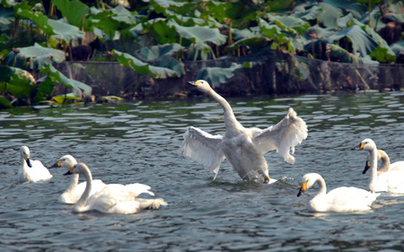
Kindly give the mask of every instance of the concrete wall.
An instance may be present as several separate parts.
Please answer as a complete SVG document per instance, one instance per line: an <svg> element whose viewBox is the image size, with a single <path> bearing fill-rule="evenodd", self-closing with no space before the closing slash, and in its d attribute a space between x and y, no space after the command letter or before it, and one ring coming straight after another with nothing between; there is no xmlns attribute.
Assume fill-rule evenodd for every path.
<svg viewBox="0 0 404 252"><path fill-rule="evenodd" d="M234 76L226 82L214 87L216 91L225 96L239 96L258 95L318 93L345 91L354 92L358 90L374 89L379 90L398 90L403 86L404 74L404 65L376 65L354 64L316 60L275 51L269 51L255 56L239 57L230 57L216 60L200 61L190 61L184 62L186 72L185 76L165 79L155 79L149 76L137 75L135 71L116 62L66 62L59 64L56 68L70 78L86 83L93 87L93 94L101 96L110 95L117 95L129 100L136 99L164 99L177 96L180 94L191 95L199 93L189 87L186 82L195 79L199 70L205 67L217 67L228 68L234 63L254 62L254 67L237 69Z"/></svg>

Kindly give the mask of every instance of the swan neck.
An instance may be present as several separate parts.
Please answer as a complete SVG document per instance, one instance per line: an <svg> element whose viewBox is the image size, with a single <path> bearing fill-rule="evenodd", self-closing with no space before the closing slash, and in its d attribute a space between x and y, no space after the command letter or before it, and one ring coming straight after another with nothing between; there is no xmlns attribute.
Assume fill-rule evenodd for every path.
<svg viewBox="0 0 404 252"><path fill-rule="evenodd" d="M224 112L224 119L226 127L226 131L228 131L232 129L236 129L242 127L240 123L237 120L229 103L221 96L212 89L209 91L209 95L220 104Z"/></svg>
<svg viewBox="0 0 404 252"><path fill-rule="evenodd" d="M369 189L371 192L375 192L375 188L374 188L377 182L377 149L375 148L371 150L370 149L369 153L371 157L370 162L370 172L369 185Z"/></svg>
<svg viewBox="0 0 404 252"><path fill-rule="evenodd" d="M86 180L86 187L82 195L75 205L75 207L76 209L80 207L85 205L90 195L92 188L92 175L90 170L89 169L85 169L83 174Z"/></svg>
<svg viewBox="0 0 404 252"><path fill-rule="evenodd" d="M65 190L67 191L71 191L78 185L79 179L79 174L72 174L71 177L70 183L67 189Z"/></svg>
<svg viewBox="0 0 404 252"><path fill-rule="evenodd" d="M377 170L379 175L380 174L381 174L389 171L390 167L390 161L389 157L383 154L381 157L382 162L380 168Z"/></svg>
<svg viewBox="0 0 404 252"><path fill-rule="evenodd" d="M315 197L320 196L326 195L326 189L327 191L325 180L321 177L319 176L316 180L316 181L319 186L319 191Z"/></svg>

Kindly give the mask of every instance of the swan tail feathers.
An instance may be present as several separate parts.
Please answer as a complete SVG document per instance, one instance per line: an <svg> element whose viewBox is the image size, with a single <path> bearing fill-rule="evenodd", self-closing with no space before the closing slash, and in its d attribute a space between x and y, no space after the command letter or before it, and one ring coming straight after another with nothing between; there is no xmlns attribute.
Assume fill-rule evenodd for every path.
<svg viewBox="0 0 404 252"><path fill-rule="evenodd" d="M159 198L155 199L136 199L136 201L140 204L140 208L143 209L157 209L161 207L159 206L166 206L169 204L162 198Z"/></svg>

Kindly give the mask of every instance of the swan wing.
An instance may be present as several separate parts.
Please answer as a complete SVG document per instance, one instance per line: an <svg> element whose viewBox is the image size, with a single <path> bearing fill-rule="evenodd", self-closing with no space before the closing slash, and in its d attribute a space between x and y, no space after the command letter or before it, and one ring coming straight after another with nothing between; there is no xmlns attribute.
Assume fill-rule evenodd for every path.
<svg viewBox="0 0 404 252"><path fill-rule="evenodd" d="M146 193L153 196L156 195L153 192L149 191L151 188L150 186L143 184L137 183L133 183L135 184L129 184L125 186L127 190L131 191L135 197L143 193Z"/></svg>
<svg viewBox="0 0 404 252"><path fill-rule="evenodd" d="M53 177L47 168L43 165L41 161L37 160L31 160L31 163L32 167L27 169L32 182L39 182L48 180L52 178Z"/></svg>
<svg viewBox="0 0 404 252"><path fill-rule="evenodd" d="M332 190L322 197L317 200L316 205L318 208L317 210L321 212L351 212L364 211L371 210L371 206L372 204L380 194L378 193L372 193L363 189L358 188L354 187L340 187Z"/></svg>
<svg viewBox="0 0 404 252"><path fill-rule="evenodd" d="M283 157L285 161L292 164L295 162L295 158L290 154L290 150L294 154L294 147L302 142L308 135L308 131L307 126L304 120L297 116L296 112L290 107L288 114L277 124L266 129L262 130L256 129L253 139L258 149L264 154L272 150L276 150Z"/></svg>
<svg viewBox="0 0 404 252"><path fill-rule="evenodd" d="M392 163L390 166L390 170L395 171L404 171L404 161L399 161Z"/></svg>
<svg viewBox="0 0 404 252"><path fill-rule="evenodd" d="M161 207L159 206L166 205L168 204L161 198L157 198L159 199L137 199L134 201L129 201L119 202L112 207L108 210L108 213L121 214L131 214L136 213L144 209L157 209Z"/></svg>
<svg viewBox="0 0 404 252"><path fill-rule="evenodd" d="M155 194L149 191L150 186L138 183L133 184L124 185L118 184L108 184L103 187L100 191L94 194L89 198L87 202L87 206L89 209L96 210L106 213L116 213L123 214L134 213L139 211L143 209L141 204L135 200L138 195L142 193L147 193L151 195Z"/></svg>
<svg viewBox="0 0 404 252"><path fill-rule="evenodd" d="M135 197L135 193L132 192L126 188L126 186L119 184L107 184L98 192L90 196L90 197L87 201L86 205L87 209L96 210L106 213L110 213L112 208L113 208L119 203L130 201L134 201Z"/></svg>
<svg viewBox="0 0 404 252"><path fill-rule="evenodd" d="M87 183L88 182L84 181L72 188L68 189L59 197L59 201L63 203L70 204L75 204L80 198L84 192ZM101 180L97 179L92 181L92 186L91 195L95 194L101 190L105 185L105 183Z"/></svg>
<svg viewBox="0 0 404 252"><path fill-rule="evenodd" d="M385 186L381 188L385 188L388 193L400 194L404 194L404 171L398 170L392 170L390 171L379 175L377 184L379 184Z"/></svg>
<svg viewBox="0 0 404 252"><path fill-rule="evenodd" d="M216 177L220 167L221 162L225 159L224 153L221 148L222 136L220 135L212 135L197 128L190 126L184 135L184 140L182 145L180 151L184 156L189 157L203 164L210 172L214 172Z"/></svg>

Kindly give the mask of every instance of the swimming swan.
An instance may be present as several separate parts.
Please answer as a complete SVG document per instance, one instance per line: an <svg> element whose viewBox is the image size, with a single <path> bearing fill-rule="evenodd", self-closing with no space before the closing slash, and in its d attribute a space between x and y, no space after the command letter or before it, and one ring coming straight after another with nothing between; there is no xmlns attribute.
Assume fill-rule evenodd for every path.
<svg viewBox="0 0 404 252"><path fill-rule="evenodd" d="M30 159L30 151L28 147L23 145L20 149L20 153L21 159L22 162L21 167L16 177L16 179L17 183L34 182L40 182L48 180L52 178L52 176L48 169L43 165L41 161L37 160L34 160Z"/></svg>
<svg viewBox="0 0 404 252"><path fill-rule="evenodd" d="M384 150L379 149L377 150L378 156L377 156L378 161L381 160L381 165L382 166L378 167L377 172L378 176L383 173L385 173L391 171L404 171L404 161L399 161L392 163L390 163L390 159L388 155ZM366 164L363 173L364 174L369 170L370 166L370 161L371 157L368 153Z"/></svg>
<svg viewBox="0 0 404 252"><path fill-rule="evenodd" d="M79 174L73 174L71 177L70 183L68 187L59 198L60 202L68 204L74 204L79 200L82 195L84 191L86 186L86 182L81 182L79 185ZM59 159L56 163L48 168L61 168L70 169L77 164L76 160L73 156L69 155L65 155ZM98 180L93 180L91 195L97 192L102 189L105 185L102 180L96 179Z"/></svg>
<svg viewBox="0 0 404 252"><path fill-rule="evenodd" d="M180 151L184 156L189 157L205 165L207 169L215 174L214 179L216 178L222 161L227 158L234 169L242 179L253 180L259 182L271 183L277 180L270 179L268 172L268 166L263 154L276 149L286 162L293 164L296 160L288 151L294 152L294 146L301 143L308 136L306 123L300 118L291 107L288 113L278 124L265 129L251 128L245 128L239 123L234 115L231 107L227 101L213 90L207 82L199 79L197 82L187 82L194 86L200 91L209 95L221 105L224 111L224 119L226 130L224 136L218 135L212 135L198 128L190 126L184 135L184 140Z"/></svg>
<svg viewBox="0 0 404 252"><path fill-rule="evenodd" d="M371 205L381 193L373 193L360 188L352 187L339 187L332 190L326 193L326 184L322 176L316 173L308 173L303 176L302 180L301 187L297 195L298 197L311 187L317 182L319 186L319 191L310 201L308 206L310 211L317 212L346 212L354 212L371 210Z"/></svg>
<svg viewBox="0 0 404 252"><path fill-rule="evenodd" d="M386 172L382 172L378 177L377 168L377 163L378 153L377 148L375 142L371 139L364 139L360 144L353 148L353 150L365 150L369 152L368 159L369 157L369 167L365 167L364 174L369 168L370 172L370 176L368 185L369 189L373 192L403 193L404 193L404 171L396 170L390 170Z"/></svg>
<svg viewBox="0 0 404 252"><path fill-rule="evenodd" d="M90 195L92 188L92 175L90 169L83 163L79 163L74 166L66 173L63 175L80 174L86 178L87 184L84 193L76 203L73 208L73 212L84 212L94 210L105 213L124 214L130 214L138 212L143 209L156 209L163 205L167 205L163 198L153 199L139 199L135 197L142 193L147 193L151 195L155 194L145 189L144 184L130 184L126 185L116 184L108 184L104 186L102 190L92 195Z"/></svg>

